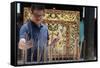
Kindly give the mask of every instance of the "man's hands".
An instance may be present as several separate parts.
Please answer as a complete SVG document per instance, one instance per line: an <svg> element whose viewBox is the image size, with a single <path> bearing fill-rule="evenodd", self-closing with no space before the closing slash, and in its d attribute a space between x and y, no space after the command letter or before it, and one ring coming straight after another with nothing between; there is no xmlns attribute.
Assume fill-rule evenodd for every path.
<svg viewBox="0 0 100 68"><path fill-rule="evenodd" d="M58 34L57 37L53 39L53 40L50 45L51 46L55 46L56 43L60 40L60 36Z"/></svg>
<svg viewBox="0 0 100 68"><path fill-rule="evenodd" d="M25 39L21 39L19 42L19 46L18 44L19 49L24 49L22 50L28 49L33 47L32 40L26 42L26 40Z"/></svg>
<svg viewBox="0 0 100 68"><path fill-rule="evenodd" d="M54 38L54 39L52 43L57 43L58 42L60 38L58 37Z"/></svg>
<svg viewBox="0 0 100 68"><path fill-rule="evenodd" d="M19 49L25 49L25 41L24 40L20 40L18 46Z"/></svg>

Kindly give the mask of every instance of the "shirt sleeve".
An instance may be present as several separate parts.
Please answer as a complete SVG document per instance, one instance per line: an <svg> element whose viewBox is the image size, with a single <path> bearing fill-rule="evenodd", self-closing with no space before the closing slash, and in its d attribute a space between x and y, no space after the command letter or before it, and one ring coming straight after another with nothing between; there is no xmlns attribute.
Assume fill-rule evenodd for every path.
<svg viewBox="0 0 100 68"><path fill-rule="evenodd" d="M19 35L20 39L23 38L25 39L25 36L28 30L28 28L26 24L23 24L23 25L20 30Z"/></svg>

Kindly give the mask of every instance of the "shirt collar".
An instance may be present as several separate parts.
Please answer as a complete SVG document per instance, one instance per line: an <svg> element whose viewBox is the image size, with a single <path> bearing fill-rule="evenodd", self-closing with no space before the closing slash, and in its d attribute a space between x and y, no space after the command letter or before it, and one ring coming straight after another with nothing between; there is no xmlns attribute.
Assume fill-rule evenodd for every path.
<svg viewBox="0 0 100 68"><path fill-rule="evenodd" d="M40 29L44 26L43 25L41 22L40 25L37 25L32 21L31 20L29 21L33 24L32 25Z"/></svg>

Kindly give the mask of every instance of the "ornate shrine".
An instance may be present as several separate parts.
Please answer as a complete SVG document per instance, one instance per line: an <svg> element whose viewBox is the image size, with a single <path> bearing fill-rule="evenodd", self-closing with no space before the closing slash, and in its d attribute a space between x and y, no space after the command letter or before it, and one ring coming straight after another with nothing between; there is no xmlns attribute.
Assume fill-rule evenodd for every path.
<svg viewBox="0 0 100 68"><path fill-rule="evenodd" d="M46 24L48 26L49 36L49 45L53 39L59 35L60 39L56 44L55 47L51 46L48 46L48 57L50 61L52 60L63 59L61 60L70 58L74 59L77 58L78 54L79 38L79 30L80 16L80 12L78 11L62 10L50 9L45 9L44 24ZM26 8L28 7L24 8L24 21L25 21L30 18L31 14L30 12L30 8Z"/></svg>

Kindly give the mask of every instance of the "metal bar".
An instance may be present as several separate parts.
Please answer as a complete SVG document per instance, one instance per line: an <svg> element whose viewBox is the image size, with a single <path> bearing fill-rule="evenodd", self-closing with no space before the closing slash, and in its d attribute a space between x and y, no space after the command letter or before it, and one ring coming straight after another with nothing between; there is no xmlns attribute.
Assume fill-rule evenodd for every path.
<svg viewBox="0 0 100 68"><path fill-rule="evenodd" d="M43 59L45 63L47 59L45 58L47 58L46 53L46 43L44 46L44 52L43 55L44 53Z"/></svg>
<svg viewBox="0 0 100 68"><path fill-rule="evenodd" d="M25 63L25 53L23 49L22 51L22 59L24 65Z"/></svg>

